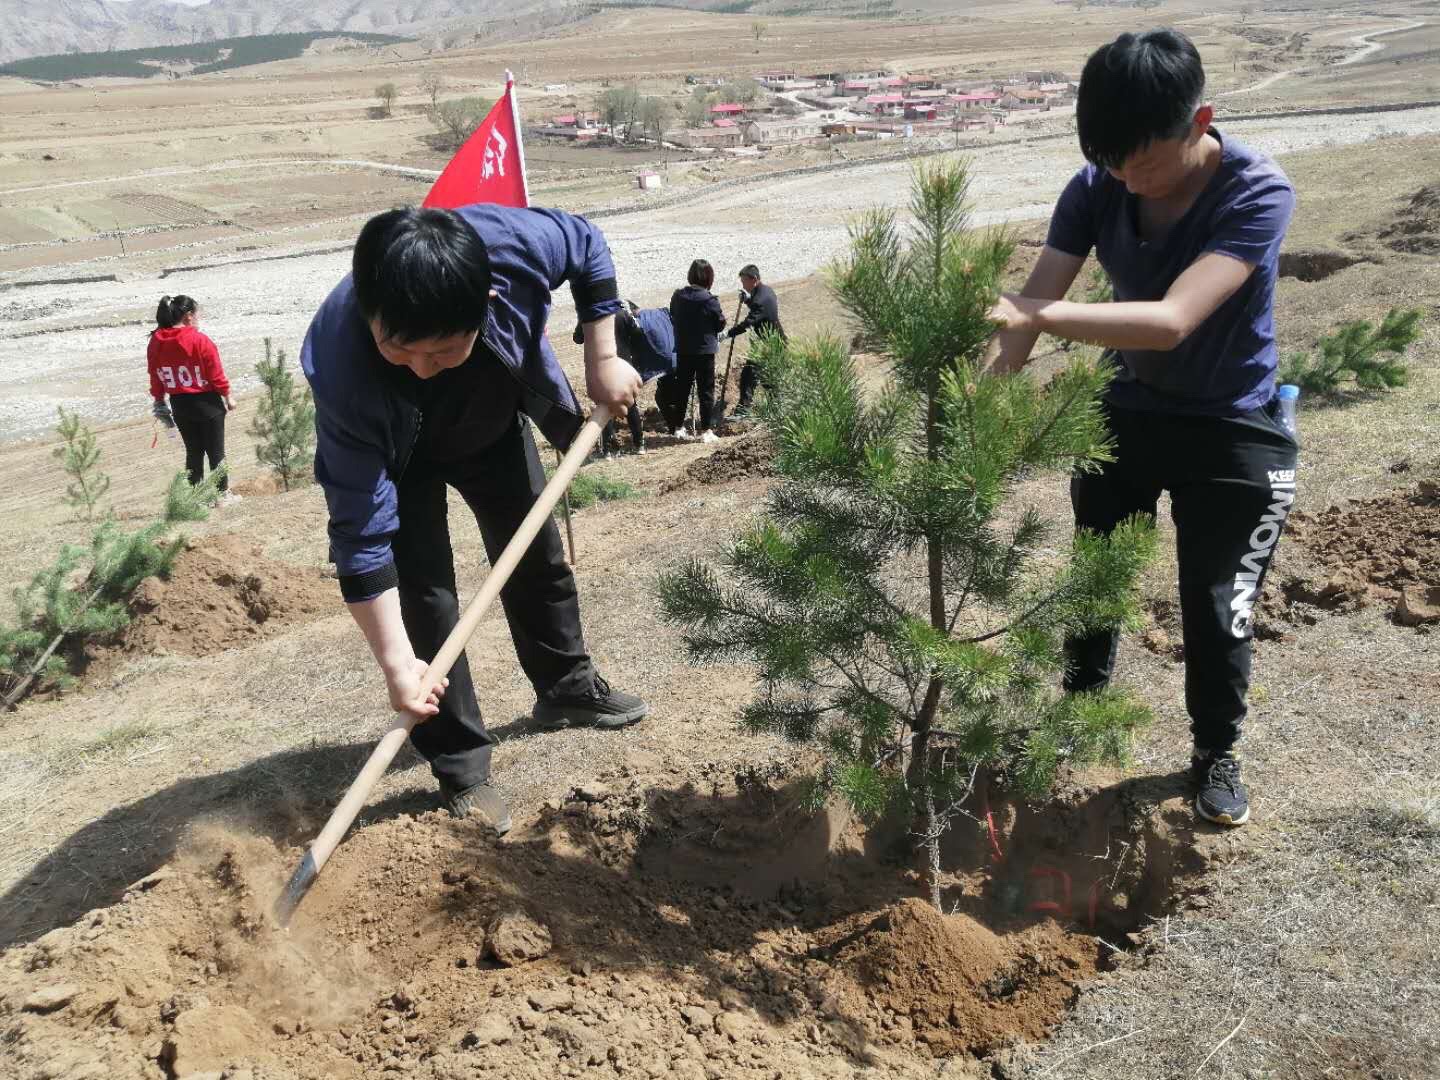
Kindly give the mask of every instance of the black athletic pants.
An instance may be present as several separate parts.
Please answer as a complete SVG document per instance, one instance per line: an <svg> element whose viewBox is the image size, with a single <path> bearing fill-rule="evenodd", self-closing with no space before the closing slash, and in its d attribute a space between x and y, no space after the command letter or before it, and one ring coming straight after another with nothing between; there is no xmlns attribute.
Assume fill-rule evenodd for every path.
<svg viewBox="0 0 1440 1080"><path fill-rule="evenodd" d="M458 620L459 607L447 513L447 484L457 490L475 516L492 566L545 485L544 474L528 423L518 415L499 440L463 459L438 462L417 458L409 464L398 487L400 528L393 542L404 625L418 658L431 659ZM576 582L564 557L560 536L552 516L542 528L500 594L519 662L537 692L584 693L593 687L595 672L583 639ZM462 790L488 778L493 740L484 725L464 653L451 670L439 714L411 730L412 745L429 761L436 778Z"/></svg>
<svg viewBox="0 0 1440 1080"><path fill-rule="evenodd" d="M692 386L697 386L700 431L711 428L715 397L715 355L711 353L678 354L675 373L660 378L657 388L657 401L669 430L674 434L684 427Z"/></svg>
<svg viewBox="0 0 1440 1080"><path fill-rule="evenodd" d="M1239 741L1251 671L1252 613L1295 494L1297 444L1274 419L1273 406L1236 417L1198 417L1107 408L1108 424L1116 442L1115 460L1096 473L1072 477L1071 492L1077 527L1106 534L1125 518L1138 513L1155 515L1160 491L1169 491L1177 541L1180 598L1185 655L1186 703L1196 748L1227 751ZM1119 635L1112 632L1066 642L1066 690L1079 691L1104 687L1113 672Z"/></svg>
<svg viewBox="0 0 1440 1080"><path fill-rule="evenodd" d="M213 473L225 459L224 431L226 411L219 394L177 394L170 397L171 411L186 451L186 467L191 485L199 485L205 477L205 462L208 457L209 469ZM217 487L222 492L228 490L228 480L223 478Z"/></svg>

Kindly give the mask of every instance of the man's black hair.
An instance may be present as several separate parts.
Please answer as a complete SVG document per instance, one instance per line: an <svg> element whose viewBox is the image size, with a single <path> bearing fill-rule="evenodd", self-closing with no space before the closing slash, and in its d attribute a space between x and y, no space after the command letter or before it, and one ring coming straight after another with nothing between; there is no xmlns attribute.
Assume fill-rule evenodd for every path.
<svg viewBox="0 0 1440 1080"><path fill-rule="evenodd" d="M448 209L401 207L375 216L365 224L354 247L352 269L356 300L366 319L378 319L387 337L403 344L428 338L470 333L485 325L490 285L488 257L483 242L459 215Z"/></svg>
<svg viewBox="0 0 1440 1080"><path fill-rule="evenodd" d="M760 281L760 272L756 265L752 263L746 265L740 269L738 276L743 277L749 277Z"/></svg>
<svg viewBox="0 0 1440 1080"><path fill-rule="evenodd" d="M1095 51L1087 61L1081 77L1076 113L1080 146L1087 160L1102 168L1119 168L1132 155L1158 140L1177 138L1185 134L1204 95L1205 77L1200 56L1192 41L1179 31L1160 29L1138 34L1127 33Z"/></svg>

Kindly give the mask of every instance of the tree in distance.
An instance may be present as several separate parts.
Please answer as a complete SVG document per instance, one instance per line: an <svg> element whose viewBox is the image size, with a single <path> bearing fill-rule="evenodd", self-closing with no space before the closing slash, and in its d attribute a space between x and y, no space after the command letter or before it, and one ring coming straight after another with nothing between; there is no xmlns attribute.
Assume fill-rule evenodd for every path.
<svg viewBox="0 0 1440 1080"><path fill-rule="evenodd" d="M454 149L463 144L483 121L495 103L483 97L470 96L442 102L432 110L431 119L437 130L442 147Z"/></svg>
<svg viewBox="0 0 1440 1080"><path fill-rule="evenodd" d="M1075 357L1042 388L1030 375L989 375L982 362L995 325L988 316L1014 249L1008 235L969 231L966 165L942 160L915 168L908 225L889 209L872 210L851 225L850 252L828 270L831 289L855 327L860 348L887 358L892 377L880 392L868 395L843 337L764 338L751 348L772 389L760 407L775 436L777 481L757 519L715 565L697 558L663 575L658 588L665 616L684 629L688 653L698 662L751 661L758 667L759 692L742 710L743 727L817 747L824 763L809 784L814 805L837 796L863 815L902 814L926 863L932 902L939 906L940 836L956 817L994 783L1031 797L1050 791L1063 765L1119 761L1149 712L1118 689L1068 696L1056 689L1066 635L1140 623L1136 579L1156 549L1152 522L1132 519L1107 538L1081 532L1063 553L1038 509L1014 505L1017 484L1038 471L1094 470L1111 455L1100 401L1110 375L1091 353Z"/></svg>
<svg viewBox="0 0 1440 1080"><path fill-rule="evenodd" d="M386 82L376 87L375 94L380 102L382 112L385 117L392 117L394 103L398 95L398 90L394 82Z"/></svg>
<svg viewBox="0 0 1440 1080"><path fill-rule="evenodd" d="M419 82L419 88L429 99L429 109L432 115L439 105L439 97L446 85L444 77L438 72L431 71L423 74Z"/></svg>

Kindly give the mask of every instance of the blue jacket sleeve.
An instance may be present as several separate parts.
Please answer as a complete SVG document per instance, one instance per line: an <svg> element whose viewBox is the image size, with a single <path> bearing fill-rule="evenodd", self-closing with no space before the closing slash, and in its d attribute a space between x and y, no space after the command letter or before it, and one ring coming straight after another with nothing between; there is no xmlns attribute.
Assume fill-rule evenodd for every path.
<svg viewBox="0 0 1440 1080"><path fill-rule="evenodd" d="M381 450L362 441L338 423L328 410L317 407L315 467L316 480L322 485L329 510L329 536L342 592L347 603L369 600L399 583L390 544L399 524L396 491Z"/></svg>
<svg viewBox="0 0 1440 1080"><path fill-rule="evenodd" d="M593 322L618 312L621 306L613 260L604 234L585 218L552 209L535 208L533 212L546 220L540 231L540 248L546 261L545 271L552 291L564 282L569 282L578 317L582 323Z"/></svg>

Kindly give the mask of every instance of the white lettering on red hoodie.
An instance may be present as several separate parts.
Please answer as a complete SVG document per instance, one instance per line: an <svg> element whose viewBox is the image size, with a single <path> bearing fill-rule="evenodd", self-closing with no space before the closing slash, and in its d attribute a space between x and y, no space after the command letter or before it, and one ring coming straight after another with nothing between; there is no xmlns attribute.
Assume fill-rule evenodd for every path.
<svg viewBox="0 0 1440 1080"><path fill-rule="evenodd" d="M167 395L215 392L228 397L230 389L216 345L210 338L196 327L183 325L157 329L150 338L147 353L151 396L159 402Z"/></svg>

